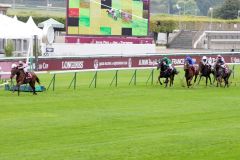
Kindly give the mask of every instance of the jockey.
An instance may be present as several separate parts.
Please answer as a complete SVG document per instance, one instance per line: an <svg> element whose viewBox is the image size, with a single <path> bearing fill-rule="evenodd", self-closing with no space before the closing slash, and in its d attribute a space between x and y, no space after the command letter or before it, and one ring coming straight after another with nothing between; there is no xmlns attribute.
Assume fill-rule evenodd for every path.
<svg viewBox="0 0 240 160"><path fill-rule="evenodd" d="M186 56L185 62L188 62L190 68L195 72L195 67L193 66L194 64L194 62L192 58L188 55L189 56Z"/></svg>
<svg viewBox="0 0 240 160"><path fill-rule="evenodd" d="M222 65L225 65L225 61L223 57L220 55L218 55L216 59L216 64L219 64L223 67Z"/></svg>
<svg viewBox="0 0 240 160"><path fill-rule="evenodd" d="M209 65L208 58L205 56L203 56L201 61L203 64L204 65Z"/></svg>
<svg viewBox="0 0 240 160"><path fill-rule="evenodd" d="M11 67L12 69L17 67L17 66L14 62Z"/></svg>
<svg viewBox="0 0 240 160"><path fill-rule="evenodd" d="M167 57L165 57L161 59L161 62L165 63L164 64L165 67L166 65L167 69L173 70L171 69L173 69L172 65L172 61Z"/></svg>
<svg viewBox="0 0 240 160"><path fill-rule="evenodd" d="M220 65L223 69L224 67L224 71L227 71L227 66L226 66L224 58L220 55L217 55L215 67L217 64Z"/></svg>
<svg viewBox="0 0 240 160"><path fill-rule="evenodd" d="M25 63L21 61L19 61L19 63L17 67L19 68L17 69L22 69L24 72L27 78L28 74L28 65Z"/></svg>
<svg viewBox="0 0 240 160"><path fill-rule="evenodd" d="M193 59L189 56L187 56L185 60L187 62L188 62L191 67L195 64L194 63Z"/></svg>

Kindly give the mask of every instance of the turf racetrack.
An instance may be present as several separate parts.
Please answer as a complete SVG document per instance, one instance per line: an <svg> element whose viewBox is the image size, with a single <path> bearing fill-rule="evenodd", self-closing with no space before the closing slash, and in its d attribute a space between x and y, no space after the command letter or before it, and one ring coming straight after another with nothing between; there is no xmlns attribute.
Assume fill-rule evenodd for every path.
<svg viewBox="0 0 240 160"><path fill-rule="evenodd" d="M145 84L150 71L137 71L137 86L128 85L133 71L119 71L119 87L108 87L114 75L114 72L100 72L98 76L98 81L97 88L88 88L93 75L93 73L82 73L77 75L77 90L67 89L72 78L73 74L69 74L57 75L55 91L50 90L35 96L29 93L21 93L19 98L16 93L0 90L0 160L118 160L153 160L157 159L166 160L207 160L224 160L239 159L240 155L240 87L232 84L229 88L217 88L213 86L205 87L203 80L199 86L191 88L182 87L181 80L183 76L183 72L175 78L175 86L171 88L166 88L155 84L157 76L157 72L155 72L155 78L153 86ZM51 75L39 75L42 84L47 87L51 79ZM234 81L239 81L240 77L238 68Z"/></svg>

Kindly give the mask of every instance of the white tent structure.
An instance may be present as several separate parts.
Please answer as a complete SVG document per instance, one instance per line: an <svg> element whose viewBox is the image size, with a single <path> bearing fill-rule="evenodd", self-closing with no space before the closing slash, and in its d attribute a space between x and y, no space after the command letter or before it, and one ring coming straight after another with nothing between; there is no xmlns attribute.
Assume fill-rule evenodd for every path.
<svg viewBox="0 0 240 160"><path fill-rule="evenodd" d="M0 13L0 39L5 39L3 40L10 39L17 40L21 42L21 50L23 50L23 41L27 41L28 43L27 56L32 55L32 51L33 41L34 35L37 35L39 40L41 40L42 39L43 31L37 27L32 18L33 17L30 17L27 23L22 22L16 19L17 18L12 18L5 15L1 15Z"/></svg>
<svg viewBox="0 0 240 160"><path fill-rule="evenodd" d="M29 28L31 33L33 33L33 34L38 36L40 40L42 37L42 31L43 33L42 29L38 28L34 21L33 20L32 16L30 16L26 24L27 24Z"/></svg>
<svg viewBox="0 0 240 160"><path fill-rule="evenodd" d="M37 27L35 23L33 21L31 17L28 19L30 19L28 23L25 23L18 20L4 15L0 15L0 38L3 39L29 39L36 35L41 39L42 35L42 30L38 28Z"/></svg>

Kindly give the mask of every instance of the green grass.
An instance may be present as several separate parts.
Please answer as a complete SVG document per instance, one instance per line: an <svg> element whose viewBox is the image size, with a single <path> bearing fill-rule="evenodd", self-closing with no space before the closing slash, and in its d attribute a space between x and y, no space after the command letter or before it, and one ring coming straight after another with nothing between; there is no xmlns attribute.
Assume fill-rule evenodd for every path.
<svg viewBox="0 0 240 160"><path fill-rule="evenodd" d="M128 85L131 78L132 72L119 71L119 87L108 87L115 72L99 72L97 88L87 88L94 73L80 73L77 78L77 90L67 89L73 75L69 74L57 75L56 87L55 91L50 90L33 96L29 93L21 93L19 98L16 93L0 90L0 160L73 160L77 159L88 160L121 160L125 159L136 160L153 160L157 159L166 160L234 160L240 158L240 122L239 83L237 86L231 85L230 88L217 88L213 86L205 87L203 80L199 86L191 88L182 87L181 80L183 76L183 72L175 78L175 86L171 88L167 88L157 85L144 85L149 74L149 71L137 71L137 86ZM43 85L48 86L51 79L51 75L39 75ZM239 69L234 81L240 81ZM157 75L155 71L155 80Z"/></svg>

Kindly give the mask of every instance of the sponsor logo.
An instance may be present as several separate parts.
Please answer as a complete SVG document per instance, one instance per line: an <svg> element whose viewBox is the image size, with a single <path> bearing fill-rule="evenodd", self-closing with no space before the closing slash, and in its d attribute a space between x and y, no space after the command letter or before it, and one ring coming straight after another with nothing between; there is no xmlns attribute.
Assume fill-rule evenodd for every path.
<svg viewBox="0 0 240 160"><path fill-rule="evenodd" d="M54 52L54 48L46 48L46 52Z"/></svg>
<svg viewBox="0 0 240 160"><path fill-rule="evenodd" d="M49 68L49 65L46 63L41 63L43 64L39 64L39 68L37 69L41 70L44 69L44 70Z"/></svg>
<svg viewBox="0 0 240 160"><path fill-rule="evenodd" d="M156 58L155 60L147 59L140 59L138 65L141 66L154 66L157 62Z"/></svg>
<svg viewBox="0 0 240 160"><path fill-rule="evenodd" d="M181 59L172 59L172 63L175 65L183 65L185 61L185 59L183 58Z"/></svg>
<svg viewBox="0 0 240 160"><path fill-rule="evenodd" d="M98 69L99 63L97 59L95 59L94 62L94 69Z"/></svg>
<svg viewBox="0 0 240 160"><path fill-rule="evenodd" d="M116 61L110 62L112 61L109 61L105 62L99 62L99 66L128 66L128 61Z"/></svg>
<svg viewBox="0 0 240 160"><path fill-rule="evenodd" d="M84 65L84 61L63 61L62 64L62 69L82 69Z"/></svg>
<svg viewBox="0 0 240 160"><path fill-rule="evenodd" d="M132 59L130 57L128 60L128 67L131 68L132 66Z"/></svg>
<svg viewBox="0 0 240 160"><path fill-rule="evenodd" d="M235 57L231 57L231 63L240 63L240 58Z"/></svg>

